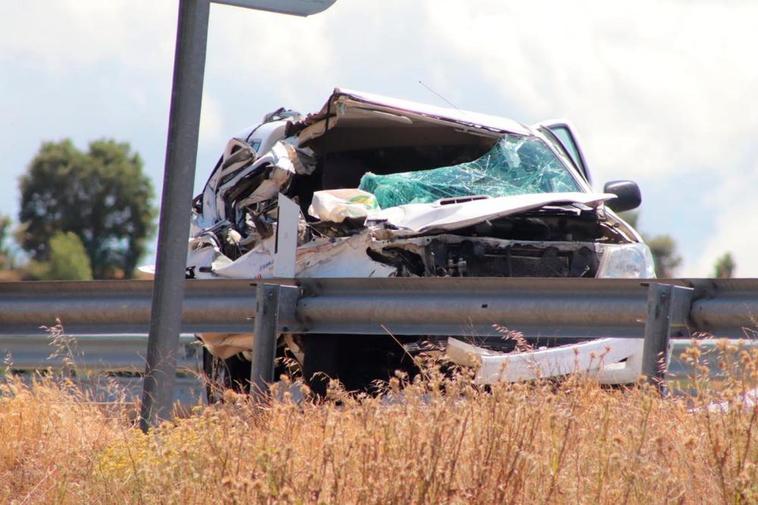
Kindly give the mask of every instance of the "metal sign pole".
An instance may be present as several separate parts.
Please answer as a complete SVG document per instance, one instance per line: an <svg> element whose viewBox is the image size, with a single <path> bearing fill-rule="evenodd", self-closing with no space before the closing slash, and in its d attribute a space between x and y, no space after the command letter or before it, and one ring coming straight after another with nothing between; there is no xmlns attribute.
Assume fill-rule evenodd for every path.
<svg viewBox="0 0 758 505"><path fill-rule="evenodd" d="M156 270L152 299L152 307L140 419L140 426L143 431L163 420L171 418L176 370L176 354L178 347L185 283L185 268L198 140L210 4L210 0L180 0L169 123L158 238Z"/></svg>
<svg viewBox="0 0 758 505"><path fill-rule="evenodd" d="M171 417L174 390L176 355L181 324L187 245L196 160L210 7L211 0L180 0L168 135L159 227L155 281L153 288L152 307L140 421L140 426L143 431L163 420ZM337 0L215 0L216 3L224 3L248 8L301 16L306 16L320 12L331 6Z"/></svg>

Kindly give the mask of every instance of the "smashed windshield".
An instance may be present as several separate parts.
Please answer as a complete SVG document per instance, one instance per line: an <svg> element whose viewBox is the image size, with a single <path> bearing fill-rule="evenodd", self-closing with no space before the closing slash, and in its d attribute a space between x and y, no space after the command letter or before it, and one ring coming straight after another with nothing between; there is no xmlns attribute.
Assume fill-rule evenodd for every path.
<svg viewBox="0 0 758 505"><path fill-rule="evenodd" d="M375 194L379 207L384 208L413 203L429 203L445 198L481 195L496 197L534 193L582 191L568 170L543 141L536 137L513 135L504 135L490 151L474 161L434 169L383 175L378 175L368 172L361 179L359 189Z"/></svg>

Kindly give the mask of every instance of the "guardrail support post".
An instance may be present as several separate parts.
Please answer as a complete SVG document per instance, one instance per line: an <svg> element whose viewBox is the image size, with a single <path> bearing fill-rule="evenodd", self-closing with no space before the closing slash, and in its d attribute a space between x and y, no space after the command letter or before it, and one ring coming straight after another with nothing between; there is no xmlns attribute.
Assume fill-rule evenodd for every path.
<svg viewBox="0 0 758 505"><path fill-rule="evenodd" d="M300 288L296 286L280 285L261 282L256 287L256 308L251 370L251 395L257 401L261 401L267 393L268 385L274 381L274 368L278 337L280 333L289 331L289 326L296 321L296 307L300 292Z"/></svg>
<svg viewBox="0 0 758 505"><path fill-rule="evenodd" d="M652 283L648 287L647 310L642 361L642 374L662 392L664 392L664 381L669 359L669 342L672 337L687 337L687 326L691 305L693 289L686 287L668 284Z"/></svg>
<svg viewBox="0 0 758 505"><path fill-rule="evenodd" d="M279 285L269 284L261 282L256 287L256 309L254 327L254 334L251 371L251 381L250 390L253 397L260 400L267 390L268 384L274 380L274 362L276 351L278 333L277 329Z"/></svg>

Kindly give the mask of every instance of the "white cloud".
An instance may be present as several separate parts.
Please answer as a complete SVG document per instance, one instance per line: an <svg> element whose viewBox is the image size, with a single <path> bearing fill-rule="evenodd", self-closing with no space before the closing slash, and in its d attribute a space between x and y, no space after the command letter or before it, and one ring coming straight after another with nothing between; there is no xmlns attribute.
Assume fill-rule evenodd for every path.
<svg viewBox="0 0 758 505"><path fill-rule="evenodd" d="M199 135L208 142L217 145L222 145L229 135L226 134L224 122L220 108L216 98L210 96L206 93L203 93Z"/></svg>
<svg viewBox="0 0 758 505"><path fill-rule="evenodd" d="M758 86L758 66L745 64L751 60L757 41L752 20L758 18L758 4L743 3L728 8L707 3L642 1L625 10L612 2L549 2L537 0L526 5L498 2L459 3L429 2L427 11L435 33L439 33L443 51L452 51L481 68L489 86L520 104L533 120L558 114L573 118L587 138L588 155L601 172L650 176L670 176L743 163L739 147L751 144L758 128L758 116L744 113L747 93ZM466 20L461 30L444 29Z"/></svg>
<svg viewBox="0 0 758 505"><path fill-rule="evenodd" d="M215 102L216 114L227 119L226 123L218 126L225 128L225 138L237 131L258 121L263 114L279 107L302 103L305 96L324 93L323 89L314 83L327 74L333 60L323 17L302 18L272 14L213 4L211 14L206 65L205 98ZM219 138L210 138L203 133L200 138L203 148L220 150Z"/></svg>
<svg viewBox="0 0 758 505"><path fill-rule="evenodd" d="M698 252L697 260L692 269L704 276L710 276L717 258L727 252L731 252L736 262L736 275L741 276L758 276L758 269L756 260L758 249L758 202L754 195L758 184L758 159L754 159L752 164L725 179L723 184L712 193L710 206L717 214L714 229L709 231L710 236L703 250Z"/></svg>
<svg viewBox="0 0 758 505"><path fill-rule="evenodd" d="M383 0L341 0L325 13L304 19L212 5L201 128L200 163L212 164L227 136L259 120L262 114L283 105L309 112L319 108L333 86L338 85L445 105L416 82L421 80L462 108L491 112L530 122L552 117L569 117L577 126L597 181L619 178L638 178L655 189L656 199L646 201L641 222L652 233L670 232L677 238L687 262L683 274L709 274L714 257L733 249L741 275L758 275L758 256L751 253L758 245L749 232L758 227L751 191L758 179L758 149L753 147L758 131L758 115L751 113L752 91L758 88L758 65L751 65L758 37L753 25L758 16L758 4L751 2L661 2L646 0L622 7L612 2L592 1L562 2L542 0L516 3L493 0ZM135 140L158 182L162 167L178 2L70 0L29 1L7 7L0 21L0 111L12 111L13 125L0 125L0 155L5 160L16 157L17 172L0 176L11 182L23 165L16 143L1 139L24 138L30 147L45 139L70 135L117 134ZM714 180L710 186L689 184L683 195L681 181L696 175L692 180ZM703 230L687 229L677 223L697 223L700 216ZM70 102L85 108L92 101L93 108L78 116ZM26 68L35 71L25 80L16 77ZM45 90L32 80L41 76L47 82ZM198 181L206 176L200 167Z"/></svg>
<svg viewBox="0 0 758 505"><path fill-rule="evenodd" d="M176 22L176 2L140 0L118 2L114 1L103 2L98 0L58 0L54 2L30 0L18 3L14 9L4 5L4 13L0 20L0 57L13 57L16 61L27 60L29 64L41 64L58 73L63 73L100 62L109 61L136 68L155 67L171 61Z"/></svg>

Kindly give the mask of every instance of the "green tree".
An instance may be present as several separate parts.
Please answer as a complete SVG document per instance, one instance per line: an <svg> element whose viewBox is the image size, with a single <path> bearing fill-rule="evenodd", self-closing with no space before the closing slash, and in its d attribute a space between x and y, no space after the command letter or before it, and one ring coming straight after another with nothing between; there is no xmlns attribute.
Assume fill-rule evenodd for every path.
<svg viewBox="0 0 758 505"><path fill-rule="evenodd" d="M669 234L651 236L639 232L650 249L654 259L656 275L661 278L668 278L673 277L682 260L678 254L676 244L673 238ZM621 217L633 227L637 228L639 217L639 211L621 213Z"/></svg>
<svg viewBox="0 0 758 505"><path fill-rule="evenodd" d="M131 277L140 258L144 254L147 240L154 230L153 188L147 176L143 174L143 163L138 154L132 152L129 144L108 140L100 140L90 143L87 153L78 150L70 140L43 144L21 179L21 199L19 243L37 262L45 262L51 259L51 237L58 231L74 233L82 242L91 265L92 273L95 278Z"/></svg>
<svg viewBox="0 0 758 505"><path fill-rule="evenodd" d="M14 258L8 242L10 235L11 220L8 216L0 215L0 270L11 269L14 267Z"/></svg>
<svg viewBox="0 0 758 505"><path fill-rule="evenodd" d="M714 272L713 277L718 278L733 278L736 267L736 264L730 252L725 253L725 254L718 258L714 266Z"/></svg>
<svg viewBox="0 0 758 505"><path fill-rule="evenodd" d="M49 240L50 258L48 262L39 265L40 272L37 277L43 280L92 280L92 271L90 261L83 244L78 236L72 232L58 232Z"/></svg>
<svg viewBox="0 0 758 505"><path fill-rule="evenodd" d="M676 244L672 237L668 235L657 235L650 238L646 238L645 240L650 249L654 259L655 265L656 275L661 278L667 278L674 277L675 271L681 263L682 259L677 253Z"/></svg>

